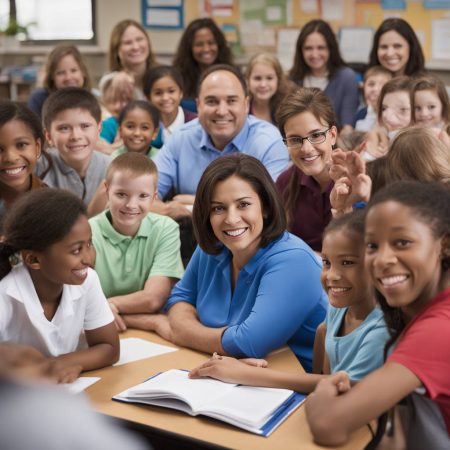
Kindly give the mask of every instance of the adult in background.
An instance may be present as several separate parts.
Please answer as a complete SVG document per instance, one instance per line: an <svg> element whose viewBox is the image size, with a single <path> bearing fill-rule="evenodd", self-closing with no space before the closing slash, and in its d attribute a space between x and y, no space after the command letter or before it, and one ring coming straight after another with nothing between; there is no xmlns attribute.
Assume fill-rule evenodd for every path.
<svg viewBox="0 0 450 450"><path fill-rule="evenodd" d="M254 156L262 162L274 181L289 163L288 153L277 128L269 123L248 115L249 103L246 82L239 70L229 65L216 65L207 69L201 76L197 100L198 110L198 118L182 126L172 134L154 159L158 169L158 194L160 199L166 199L169 193L177 194L173 200L164 204L160 202L154 202L155 211L176 218L191 214L182 204L192 205L199 180L207 166L214 160L224 155L240 152Z"/></svg>
<svg viewBox="0 0 450 450"><path fill-rule="evenodd" d="M290 79L302 87L315 87L321 89L330 99L334 107L338 123L344 132L351 131L354 118L359 103L358 86L355 73L351 68L347 67L341 56L335 34L327 22L317 19L309 22L303 27L297 40L293 66L289 73Z"/></svg>
<svg viewBox="0 0 450 450"><path fill-rule="evenodd" d="M383 21L375 33L372 47L369 58L369 67L381 65L387 69L395 76L407 75L408 76L414 76L419 74L425 70L424 65L424 57L420 43L414 31L408 22L400 18L388 18Z"/></svg>
<svg viewBox="0 0 450 450"><path fill-rule="evenodd" d="M131 19L125 19L116 24L111 33L109 48L109 68L111 72L117 72L124 71L133 76L135 86L137 99L145 99L143 92L143 78L146 71L156 66L155 57L152 50L150 40L145 30L141 24ZM120 82L121 78L119 77L114 88L121 90Z"/></svg>
<svg viewBox="0 0 450 450"><path fill-rule="evenodd" d="M204 70L214 64L232 64L233 60L231 52L224 35L215 22L209 18L200 18L190 22L183 34L178 45L173 62L173 66L180 70L184 81L184 88L183 92L184 96L181 106L193 112L197 112L195 99L197 92L197 87L200 76Z"/></svg>
<svg viewBox="0 0 450 450"><path fill-rule="evenodd" d="M316 328L324 320L328 301L320 283L320 265L313 251L300 239L287 232L284 212L274 183L265 167L254 157L239 152L216 160L209 165L199 182L193 215L194 230L199 245L192 258L183 277L173 290L167 304L170 329L169 337L174 343L209 353L216 352L237 357L263 357L273 350L288 344L308 372L312 367L312 351Z"/></svg>
<svg viewBox="0 0 450 450"><path fill-rule="evenodd" d="M48 56L45 67L45 73L43 83L43 87L35 89L30 95L27 103L29 108L41 118L42 114L42 108L45 101L52 92L67 87L81 87L87 90L91 90L91 82L87 68L81 54L76 46L70 45L63 44L55 46Z"/></svg>

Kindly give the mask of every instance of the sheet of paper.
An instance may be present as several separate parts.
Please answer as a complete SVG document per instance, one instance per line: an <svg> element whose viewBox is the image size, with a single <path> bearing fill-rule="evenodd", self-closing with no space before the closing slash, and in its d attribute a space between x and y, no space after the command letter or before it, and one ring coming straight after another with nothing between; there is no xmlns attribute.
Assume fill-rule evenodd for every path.
<svg viewBox="0 0 450 450"><path fill-rule="evenodd" d="M322 0L322 19L326 21L339 21L343 20L344 16L344 0Z"/></svg>
<svg viewBox="0 0 450 450"><path fill-rule="evenodd" d="M343 57L346 62L366 63L371 49L374 31L370 28L344 27L340 29L339 36L339 46Z"/></svg>
<svg viewBox="0 0 450 450"><path fill-rule="evenodd" d="M439 20L432 20L432 46L431 55L432 59L450 59L450 19L443 19Z"/></svg>
<svg viewBox="0 0 450 450"><path fill-rule="evenodd" d="M137 338L120 339L120 351L121 355L119 361L113 365L120 365L132 362L137 360L144 359L175 351L179 349L158 344Z"/></svg>
<svg viewBox="0 0 450 450"><path fill-rule="evenodd" d="M62 386L62 387L72 394L76 394L80 393L101 379L100 377L78 377L74 382L60 385Z"/></svg>

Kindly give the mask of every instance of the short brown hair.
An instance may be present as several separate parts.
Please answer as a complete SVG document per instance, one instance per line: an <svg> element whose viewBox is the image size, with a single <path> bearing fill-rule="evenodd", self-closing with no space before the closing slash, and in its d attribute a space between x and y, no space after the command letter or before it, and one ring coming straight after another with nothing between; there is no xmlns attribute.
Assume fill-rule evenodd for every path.
<svg viewBox="0 0 450 450"><path fill-rule="evenodd" d="M254 157L241 153L234 154L220 157L214 161L207 167L198 184L193 211L193 224L195 236L199 245L207 254L220 254L221 248L218 244L218 240L212 229L210 220L211 204L212 198L216 185L232 176L236 176L249 183L258 195L262 206L264 223L261 235L261 248L280 237L286 228L286 219L279 195L275 185L267 170L261 162Z"/></svg>
<svg viewBox="0 0 450 450"><path fill-rule="evenodd" d="M85 89L76 87L68 87L59 89L50 94L44 103L42 114L44 127L49 131L52 123L61 112L71 109L81 109L90 113L90 114L98 124L101 120L101 108L95 96Z"/></svg>
<svg viewBox="0 0 450 450"><path fill-rule="evenodd" d="M155 188L157 183L157 169L155 163L145 155L135 152L125 152L127 153L117 156L110 164L106 173L105 182L109 185L112 181L114 174L118 172L128 172L134 177L138 177L144 175L150 175L154 176Z"/></svg>

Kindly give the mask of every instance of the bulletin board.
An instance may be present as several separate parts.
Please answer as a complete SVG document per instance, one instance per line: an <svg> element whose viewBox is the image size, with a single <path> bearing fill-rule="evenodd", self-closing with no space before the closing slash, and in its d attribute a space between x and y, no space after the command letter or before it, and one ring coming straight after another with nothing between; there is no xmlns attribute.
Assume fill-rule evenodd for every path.
<svg viewBox="0 0 450 450"><path fill-rule="evenodd" d="M374 32L382 21L389 17L400 17L409 22L419 37L427 61L440 62L448 68L450 64L450 0L234 0L184 0L183 5L186 22L194 18L206 16L212 17L224 32L236 56L252 54L256 51L265 51L276 52L281 59L292 60L296 37L304 24L313 19L320 18L329 22L336 33L340 36L340 30L344 30L347 44L356 43L368 40L368 36ZM360 59L363 53L349 50L351 54L358 54ZM368 54L366 60L348 61L366 63L368 58ZM153 0L142 0L151 3Z"/></svg>

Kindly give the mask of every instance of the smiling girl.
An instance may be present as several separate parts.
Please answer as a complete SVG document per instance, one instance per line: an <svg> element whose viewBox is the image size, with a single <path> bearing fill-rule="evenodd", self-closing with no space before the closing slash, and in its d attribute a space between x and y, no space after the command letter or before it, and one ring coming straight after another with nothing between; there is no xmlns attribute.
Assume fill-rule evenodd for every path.
<svg viewBox="0 0 450 450"><path fill-rule="evenodd" d="M46 185L37 177L33 174L37 160L41 155L44 138L42 126L38 117L30 110L22 104L3 100L0 104L0 224L6 211L20 196L26 192Z"/></svg>
<svg viewBox="0 0 450 450"><path fill-rule="evenodd" d="M396 77L389 81L382 87L378 101L377 110L377 117L378 121L376 127L368 133L366 149L363 154L363 158L370 161L386 154L392 141L399 132L410 125L412 117L411 106L411 96L412 80L405 75L400 77Z"/></svg>
<svg viewBox="0 0 450 450"><path fill-rule="evenodd" d="M161 123L160 124L161 145L168 139L170 135L184 124L196 118L196 114L188 110L183 109L180 105L183 95L183 79L180 72L175 67L169 66L159 66L146 74L144 85L144 92L147 98L159 111Z"/></svg>
<svg viewBox="0 0 450 450"><path fill-rule="evenodd" d="M277 121L285 142L288 148L293 165L280 175L276 183L278 189L282 197L286 212L289 231L301 238L316 251L320 251L323 230L331 219L331 208L329 197L333 184L329 174L329 166L331 162L331 153L336 141L337 134L336 121L333 108L326 94L316 88L302 88L287 96L277 114Z"/></svg>
<svg viewBox="0 0 450 450"><path fill-rule="evenodd" d="M381 310L378 308L364 269L364 223L362 210L332 221L325 231L322 252L323 265L321 275L321 281L330 301L324 328L317 331L314 346L314 358L315 374L286 373L252 366L256 363L264 367L265 361L253 361L249 364L235 359L221 356L212 358L205 363L191 371L189 377L194 378L206 376L233 383L291 389L301 392L311 392L318 382L327 375L341 371L342 379L359 380L383 364L383 348L388 336Z"/></svg>
<svg viewBox="0 0 450 450"><path fill-rule="evenodd" d="M428 75L415 79L411 91L412 115L413 122L430 128L434 128L438 133L441 129L449 131L450 119L450 100L445 85L438 77L431 75Z"/></svg>
<svg viewBox="0 0 450 450"><path fill-rule="evenodd" d="M283 70L276 56L268 53L260 53L253 56L248 63L246 74L250 98L250 113L259 118L275 124L275 113L281 102L288 92L293 90L293 83L288 80L284 74Z"/></svg>
<svg viewBox="0 0 450 450"><path fill-rule="evenodd" d="M96 274L91 268L95 258L90 227L86 215L86 207L77 197L65 190L49 189L33 191L26 195L15 204L5 220L4 239L0 246L0 341L4 341L33 346L47 357L56 360L62 366L71 371L71 380L75 379L81 371L96 369L115 363L119 356L119 342L112 315Z"/></svg>
<svg viewBox="0 0 450 450"><path fill-rule="evenodd" d="M352 431L376 418L407 397L400 415L407 445L401 448L416 449L448 449L450 445L450 348L448 344L450 337L450 191L439 184L404 181L389 186L375 195L368 206L365 227L366 254L365 263L391 335L386 347L387 358L385 364L342 395L333 378L321 381L306 401L306 413L315 441L323 445L339 445L345 442ZM395 421L391 425L389 434L397 436L401 429L394 427ZM385 427L379 427L380 436Z"/></svg>

